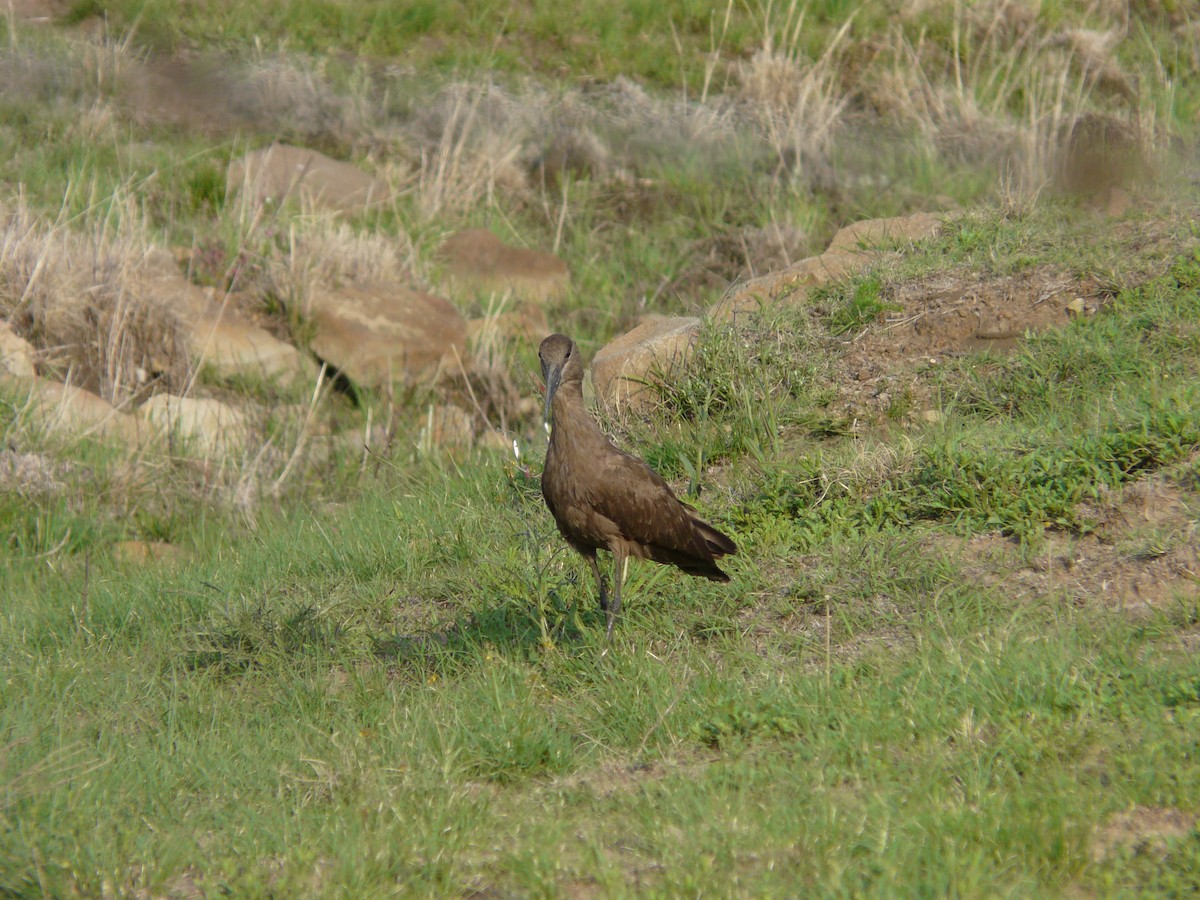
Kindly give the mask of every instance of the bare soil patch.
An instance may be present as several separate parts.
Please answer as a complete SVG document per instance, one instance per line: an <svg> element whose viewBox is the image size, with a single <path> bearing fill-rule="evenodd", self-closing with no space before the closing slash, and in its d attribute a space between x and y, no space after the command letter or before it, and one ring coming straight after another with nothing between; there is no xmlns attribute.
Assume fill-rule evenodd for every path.
<svg viewBox="0 0 1200 900"><path fill-rule="evenodd" d="M1096 531L1081 535L1054 533L1048 534L1043 552L1032 558L1022 557L1015 540L994 534L978 535L967 540L960 549L969 573L994 589L1010 593L1018 598L1059 597L1076 605L1099 603L1136 614L1162 607L1176 599L1200 596L1200 531L1197 526L1197 498L1158 475L1131 484L1095 506Z"/></svg>
<svg viewBox="0 0 1200 900"><path fill-rule="evenodd" d="M986 275L961 271L939 272L898 286L883 298L889 309L878 322L871 323L845 341L837 366L841 403L848 419L874 421L885 416L920 419L931 405L929 385L920 373L932 371L945 359L983 350L1010 352L1026 334L1064 326L1075 315L1092 315L1104 304L1107 294L1094 279L1080 279L1053 269L1040 268L1013 275Z"/></svg>
<svg viewBox="0 0 1200 900"><path fill-rule="evenodd" d="M1198 817L1195 813L1173 808L1137 806L1130 810L1117 814L1106 824L1098 829L1092 847L1092 856L1095 861L1100 862L1122 851L1131 851L1135 854L1162 857L1168 855L1171 841L1187 838L1197 826Z"/></svg>

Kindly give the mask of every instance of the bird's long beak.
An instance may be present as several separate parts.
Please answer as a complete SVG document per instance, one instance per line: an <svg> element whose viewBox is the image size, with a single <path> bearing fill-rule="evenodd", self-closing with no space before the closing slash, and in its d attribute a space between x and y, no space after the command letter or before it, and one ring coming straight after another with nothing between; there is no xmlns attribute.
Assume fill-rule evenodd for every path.
<svg viewBox="0 0 1200 900"><path fill-rule="evenodd" d="M550 366L544 373L546 384L544 407L544 422L549 424L551 419L552 404L553 398L560 384L562 373L562 366Z"/></svg>

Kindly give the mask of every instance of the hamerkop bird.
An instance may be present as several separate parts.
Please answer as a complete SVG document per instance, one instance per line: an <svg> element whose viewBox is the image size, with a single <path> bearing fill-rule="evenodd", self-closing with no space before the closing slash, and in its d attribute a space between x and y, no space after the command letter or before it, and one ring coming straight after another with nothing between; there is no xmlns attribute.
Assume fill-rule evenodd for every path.
<svg viewBox="0 0 1200 900"><path fill-rule="evenodd" d="M665 480L641 460L616 448L586 410L582 390L584 369L577 344L564 334L553 334L540 343L539 355L546 386L545 415L552 427L542 480L542 493L563 537L587 560L598 582L600 605L606 614L609 640L621 605L621 590L630 556L676 566L686 573L728 583L729 577L715 564L717 559L736 552L734 541L701 519L691 507L679 501ZM614 592L610 599L597 560L598 549L610 550L614 558Z"/></svg>

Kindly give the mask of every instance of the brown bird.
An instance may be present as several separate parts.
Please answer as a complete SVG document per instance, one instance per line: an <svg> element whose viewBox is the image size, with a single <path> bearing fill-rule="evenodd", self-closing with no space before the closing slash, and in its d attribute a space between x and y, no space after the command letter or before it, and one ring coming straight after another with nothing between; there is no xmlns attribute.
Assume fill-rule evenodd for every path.
<svg viewBox="0 0 1200 900"><path fill-rule="evenodd" d="M676 566L688 574L728 583L730 577L717 566L716 560L737 550L733 540L702 520L691 507L679 500L665 481L643 461L616 448L587 412L582 391L584 369L577 344L564 334L553 334L540 343L539 355L546 386L545 419L553 422L542 480L542 493L562 535L588 562L598 582L600 605L607 615L607 636L611 639L614 623L621 607L621 589L630 556ZM599 548L613 553L615 588L611 600L596 558Z"/></svg>

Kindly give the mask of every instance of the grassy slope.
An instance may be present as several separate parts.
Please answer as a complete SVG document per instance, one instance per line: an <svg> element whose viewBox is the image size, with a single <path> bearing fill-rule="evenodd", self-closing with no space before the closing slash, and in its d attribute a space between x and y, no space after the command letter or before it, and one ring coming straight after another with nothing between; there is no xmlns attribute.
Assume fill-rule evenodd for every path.
<svg viewBox="0 0 1200 900"><path fill-rule="evenodd" d="M883 423L867 437L850 435L830 400L839 329L862 312L853 284L820 299L828 312L782 311L743 335L716 331L665 415L623 427L664 471L705 483L699 506L739 540L729 588L697 583L657 567L635 566L617 640L606 648L586 571L562 546L536 491L536 472L497 456L313 462L306 478L249 511L213 485L221 479L178 460L141 470L102 445L60 445L30 429L10 394L0 408L6 446L58 458L60 487L28 485L0 493L0 517L11 523L0 595L0 890L24 896L228 889L239 895L499 892L503 894L654 893L973 895L1196 890L1200 853L1195 827L1097 854L1096 827L1128 809L1197 812L1200 667L1194 644L1200 617L1194 589L1134 613L1060 588L1030 595L1002 577L1094 527L1084 504L1145 478L1161 479L1183 498L1192 527L1143 535L1156 542L1192 541L1200 495L1200 256L1188 213L1197 207L1194 185L1170 208L1151 195L1122 237L1098 233L1095 215L1066 201L1016 215L985 209L874 279L875 292L927 271L1009 272L1045 264L1108 278L1114 293L1100 314L1029 340L1010 358L968 356L932 373L940 420L924 428ZM119 537L166 537L192 554L180 565L120 565L106 549ZM1013 535L996 580L969 551L970 534ZM596 287L617 296L618 275L596 268ZM1170 239L1144 247L1138 235L1166 229ZM145 21L171 23L151 4Z"/></svg>

